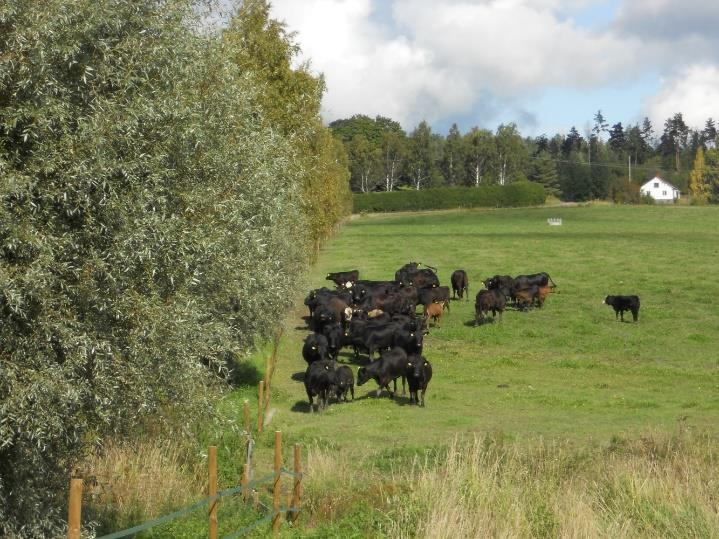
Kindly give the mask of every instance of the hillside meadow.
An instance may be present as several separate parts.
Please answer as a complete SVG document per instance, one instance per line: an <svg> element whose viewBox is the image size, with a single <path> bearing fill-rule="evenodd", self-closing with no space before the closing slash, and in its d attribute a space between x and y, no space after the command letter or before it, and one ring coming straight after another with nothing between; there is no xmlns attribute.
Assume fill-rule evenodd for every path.
<svg viewBox="0 0 719 539"><path fill-rule="evenodd" d="M466 269L470 280L470 300L453 302L439 329L432 327L425 341L425 355L435 368L424 408L409 406L407 397L376 398L374 381L355 389L355 402L331 405L324 413L310 415L301 376L306 366L301 355L301 340L309 333L302 317L308 313L299 294L294 311L287 313L266 431L258 440L258 467L270 470L272 431L282 430L286 444L302 443L307 462L307 503L300 530L285 529L286 536L347 537L448 537L515 536L554 537L719 536L717 420L719 416L719 318L716 262L719 258L719 211L713 207L599 206L457 211L355 216L325 247L308 277L307 289L327 285L326 272L356 269L367 279L392 279L395 269L411 260L435 266L444 285L454 269ZM483 279L495 274L531 273L546 270L559 286L542 308L528 312L506 311L502 320L474 327L474 299ZM229 432L207 432L202 441L219 443L225 483L235 482L244 449L240 438ZM638 324L616 322L612 309L601 303L606 294L639 294L642 304ZM228 418L241 421L241 404L246 397L255 406L255 386L235 388L221 404ZM153 536L198 536L202 530L201 520L154 532ZM240 509L228 502L219 513L227 524ZM268 350L254 356L257 379ZM356 368L363 363L342 352L340 360ZM547 226L548 217L562 217L563 226Z"/></svg>

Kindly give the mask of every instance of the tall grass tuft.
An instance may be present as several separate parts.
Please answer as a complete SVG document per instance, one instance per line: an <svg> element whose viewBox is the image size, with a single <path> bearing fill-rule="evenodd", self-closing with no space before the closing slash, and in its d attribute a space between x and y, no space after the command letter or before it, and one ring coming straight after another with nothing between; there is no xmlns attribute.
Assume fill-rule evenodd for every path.
<svg viewBox="0 0 719 539"><path fill-rule="evenodd" d="M706 537L719 535L719 480L717 439L700 436L654 434L631 440L616 440L607 447L577 449L567 445L542 442L530 447L517 443L509 445L499 444L487 437L454 440L444 454L432 459L416 460L410 470L396 470L393 477L395 483L405 485L393 499L387 517L386 534L393 537L462 538L494 536L551 537Z"/></svg>
<svg viewBox="0 0 719 539"><path fill-rule="evenodd" d="M85 477L91 478L88 486L91 498L89 509L102 530L116 531L162 515L183 506L191 503L206 495L207 481L205 466L201 459L187 460L188 451L175 441L146 440L133 443L111 443L103 453L92 457L84 463Z"/></svg>

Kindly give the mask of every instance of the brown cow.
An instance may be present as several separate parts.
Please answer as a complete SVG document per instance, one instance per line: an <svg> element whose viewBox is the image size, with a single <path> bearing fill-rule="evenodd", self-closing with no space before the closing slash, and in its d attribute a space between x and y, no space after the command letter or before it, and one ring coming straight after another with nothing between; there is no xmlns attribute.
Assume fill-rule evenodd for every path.
<svg viewBox="0 0 719 539"><path fill-rule="evenodd" d="M440 327L439 323L442 317L444 309L444 302L435 302L425 305L424 314L423 316L426 324L427 319L431 317L435 326L436 327Z"/></svg>

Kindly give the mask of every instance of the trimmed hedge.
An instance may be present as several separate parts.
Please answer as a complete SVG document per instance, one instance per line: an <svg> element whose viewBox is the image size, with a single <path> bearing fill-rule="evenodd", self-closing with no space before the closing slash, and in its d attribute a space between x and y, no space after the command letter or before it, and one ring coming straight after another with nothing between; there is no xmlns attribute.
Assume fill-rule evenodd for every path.
<svg viewBox="0 0 719 539"><path fill-rule="evenodd" d="M484 207L516 207L540 205L546 201L546 193L543 186L537 183L529 182L519 182L503 186L498 185L478 187L450 187L420 190L354 194L353 199L353 213L368 212L389 212Z"/></svg>

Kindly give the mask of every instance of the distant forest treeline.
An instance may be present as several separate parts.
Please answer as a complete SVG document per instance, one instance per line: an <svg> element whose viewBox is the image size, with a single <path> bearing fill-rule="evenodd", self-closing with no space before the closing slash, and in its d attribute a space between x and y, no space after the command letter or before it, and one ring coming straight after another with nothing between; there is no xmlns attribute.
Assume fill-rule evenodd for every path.
<svg viewBox="0 0 719 539"><path fill-rule="evenodd" d="M697 199L716 201L719 197L719 154L715 121L709 117L703 130L690 129L679 112L667 120L659 133L647 117L639 124L625 126L620 122L610 126L600 110L595 114L593 124L580 133L574 126L566 135L523 137L514 123L502 124L494 132L476 127L463 134L455 123L446 137L434 132L424 120L408 135L397 122L379 115L373 119L362 114L330 123L333 132L344 144L348 155L352 190L356 192L391 191L402 188L422 189L428 187L502 185L522 180L529 180L543 184L549 194L571 201L608 198L620 202L636 202L640 199L639 186L657 174Z"/></svg>

